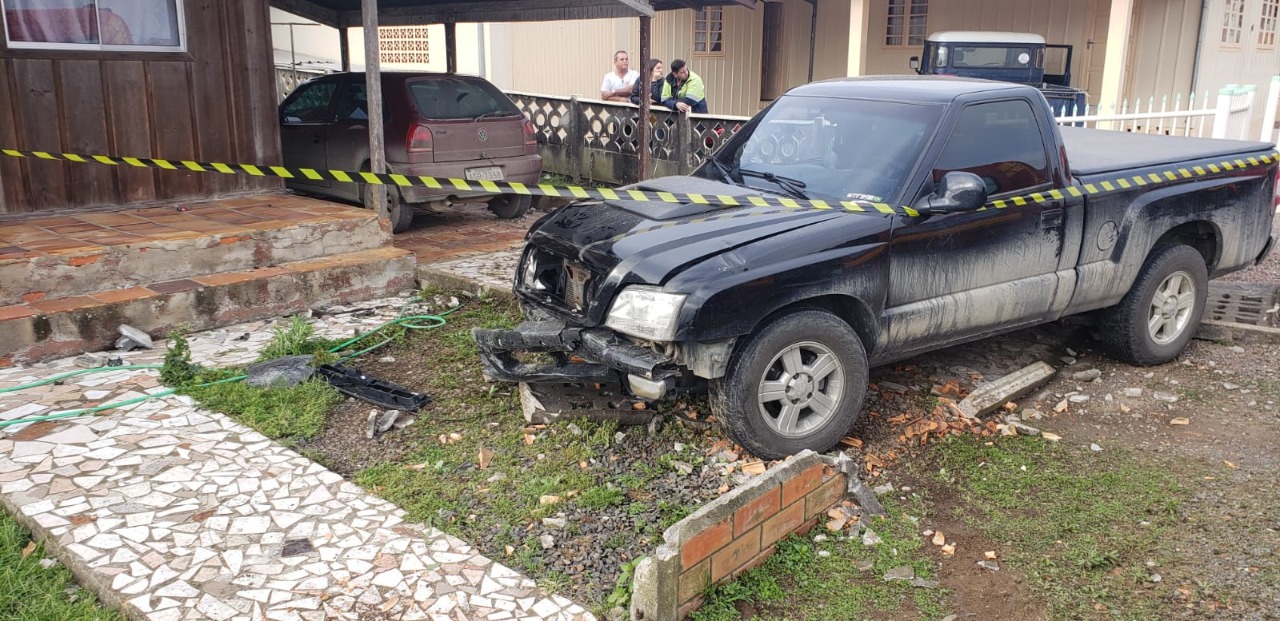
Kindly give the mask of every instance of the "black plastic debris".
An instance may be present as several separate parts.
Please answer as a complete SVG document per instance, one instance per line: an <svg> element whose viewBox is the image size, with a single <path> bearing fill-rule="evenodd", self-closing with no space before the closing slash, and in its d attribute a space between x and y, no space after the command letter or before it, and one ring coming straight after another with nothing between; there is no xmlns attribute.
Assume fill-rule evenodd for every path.
<svg viewBox="0 0 1280 621"><path fill-rule="evenodd" d="M303 539L285 540L281 553L281 557L286 557L306 555L315 551L313 544L309 540Z"/></svg>
<svg viewBox="0 0 1280 621"><path fill-rule="evenodd" d="M429 402L431 397L423 393L416 393L396 384L369 376L355 369L339 364L320 365L316 370L319 375L344 394L390 409L396 409L415 412Z"/></svg>

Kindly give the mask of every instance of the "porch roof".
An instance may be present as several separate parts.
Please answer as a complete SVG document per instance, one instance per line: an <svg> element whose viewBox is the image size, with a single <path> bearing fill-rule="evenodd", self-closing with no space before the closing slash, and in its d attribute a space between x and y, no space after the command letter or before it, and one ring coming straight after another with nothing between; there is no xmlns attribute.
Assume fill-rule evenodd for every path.
<svg viewBox="0 0 1280 621"><path fill-rule="evenodd" d="M386 26L452 23L547 21L646 16L652 17L657 10L700 9L712 6L744 6L753 9L759 0L464 0L378 0L379 25ZM361 0L270 0L271 6L335 28L361 25Z"/></svg>

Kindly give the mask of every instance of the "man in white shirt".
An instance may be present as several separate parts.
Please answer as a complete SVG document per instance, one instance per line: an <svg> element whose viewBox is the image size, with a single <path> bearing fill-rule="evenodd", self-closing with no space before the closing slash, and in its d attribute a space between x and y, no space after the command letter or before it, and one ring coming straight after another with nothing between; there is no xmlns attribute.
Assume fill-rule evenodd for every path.
<svg viewBox="0 0 1280 621"><path fill-rule="evenodd" d="M614 55L614 70L605 74L601 88L601 99L608 101L628 101L634 83L639 77L638 71L629 69L629 58L626 51L619 50Z"/></svg>

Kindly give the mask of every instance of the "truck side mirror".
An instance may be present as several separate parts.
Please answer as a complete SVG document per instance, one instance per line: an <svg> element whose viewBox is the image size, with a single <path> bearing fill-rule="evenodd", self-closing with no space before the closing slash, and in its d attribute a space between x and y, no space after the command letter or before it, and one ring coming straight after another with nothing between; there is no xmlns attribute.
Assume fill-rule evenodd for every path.
<svg viewBox="0 0 1280 621"><path fill-rule="evenodd" d="M920 65L920 58L917 56L912 56L909 60L909 66L912 70L919 71Z"/></svg>
<svg viewBox="0 0 1280 621"><path fill-rule="evenodd" d="M923 214L942 214L975 211L985 205L988 196L986 185L980 177L972 173L959 171L953 171L947 173L935 188L935 192L921 201L915 209Z"/></svg>

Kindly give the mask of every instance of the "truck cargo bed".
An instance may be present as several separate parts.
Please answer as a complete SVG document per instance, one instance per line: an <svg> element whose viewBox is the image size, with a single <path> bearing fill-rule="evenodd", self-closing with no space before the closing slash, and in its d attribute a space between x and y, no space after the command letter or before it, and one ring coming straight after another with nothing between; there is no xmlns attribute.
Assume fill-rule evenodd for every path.
<svg viewBox="0 0 1280 621"><path fill-rule="evenodd" d="M1214 158L1225 159L1268 152L1275 149L1274 145L1261 142L1155 135L1062 126L1061 133L1072 173L1077 176L1101 174L1152 167L1173 165L1184 162Z"/></svg>

